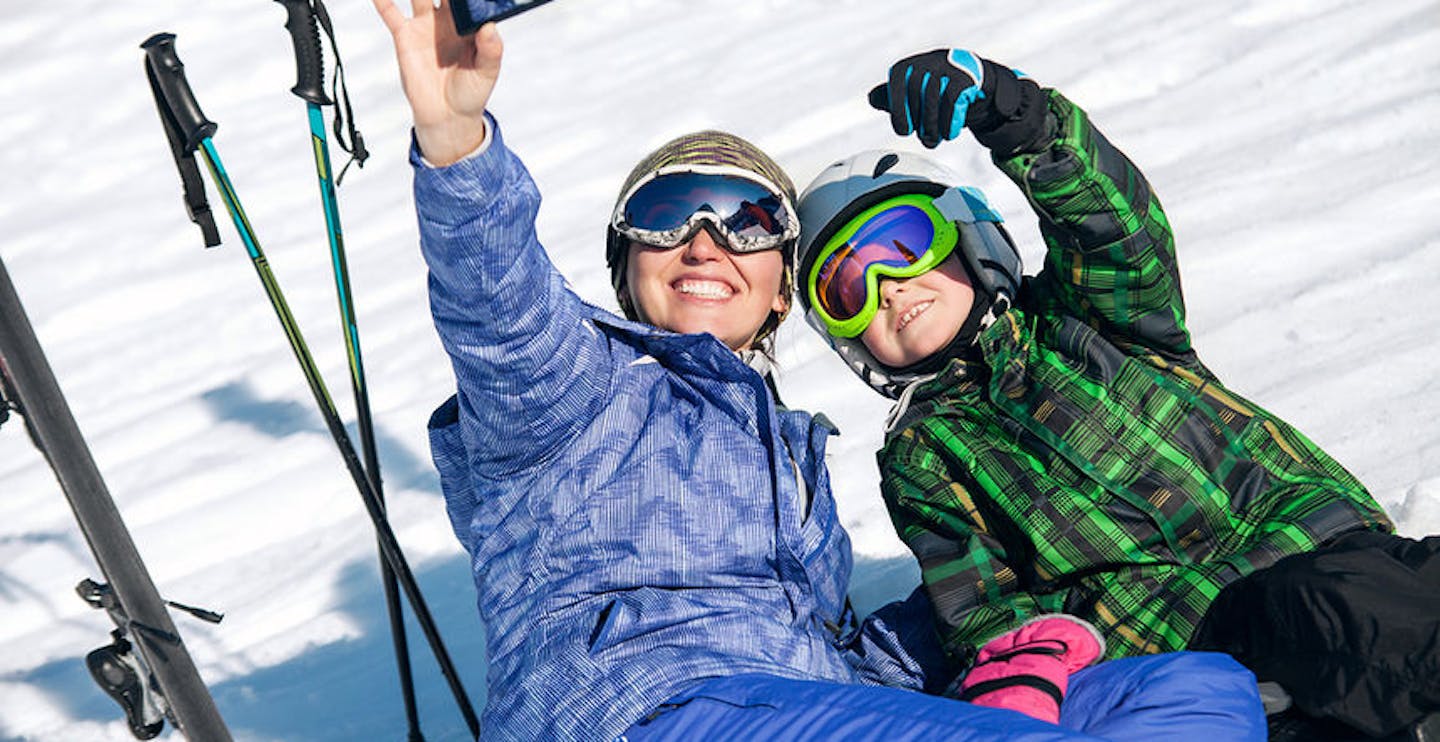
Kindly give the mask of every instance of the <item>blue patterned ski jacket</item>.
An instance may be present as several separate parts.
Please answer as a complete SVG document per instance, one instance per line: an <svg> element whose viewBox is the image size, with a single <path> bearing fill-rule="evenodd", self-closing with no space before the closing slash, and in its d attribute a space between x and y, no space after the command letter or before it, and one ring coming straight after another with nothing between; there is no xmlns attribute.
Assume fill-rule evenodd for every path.
<svg viewBox="0 0 1440 742"><path fill-rule="evenodd" d="M454 531L470 555L489 661L484 739L609 740L667 700L707 678L757 672L787 677L919 688L926 680L921 664L904 646L936 642L927 603L893 603L859 625L845 598L852 565L849 539L838 520L823 459L825 441L834 431L823 419L777 407L761 376L711 335L677 335L619 318L578 299L549 261L534 233L540 195L521 161L507 149L491 119L492 142L485 152L445 168L430 168L411 148L423 254L428 265L432 313L458 382L458 394L436 410L430 424L432 451Z"/></svg>

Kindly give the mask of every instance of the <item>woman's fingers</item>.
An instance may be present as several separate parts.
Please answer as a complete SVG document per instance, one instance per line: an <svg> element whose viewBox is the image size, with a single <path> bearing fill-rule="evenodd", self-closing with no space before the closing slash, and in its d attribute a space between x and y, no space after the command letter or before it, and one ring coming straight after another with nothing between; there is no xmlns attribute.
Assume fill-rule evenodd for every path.
<svg viewBox="0 0 1440 742"><path fill-rule="evenodd" d="M394 35L403 27L407 19L395 4L394 0L373 0L373 4L388 30Z"/></svg>
<svg viewBox="0 0 1440 742"><path fill-rule="evenodd" d="M503 51L503 43L494 22L484 24L477 32L475 40L476 64L478 71L483 75L491 79L498 77Z"/></svg>
<svg viewBox="0 0 1440 742"><path fill-rule="evenodd" d="M443 0L437 9L430 0L412 0L413 15L408 18L398 3L402 0L371 0L392 35L400 71L401 84L412 111L417 141L423 154L434 164L442 165L454 162L475 149L485 136L484 111L500 70L503 46L494 23L487 24L473 36L457 36L448 4Z"/></svg>
<svg viewBox="0 0 1440 742"><path fill-rule="evenodd" d="M456 27L454 21L454 17L449 7L449 0L440 0L438 7L434 11L438 16L435 20L437 32L437 36L449 39L457 38L458 36ZM460 0L461 3L467 0Z"/></svg>

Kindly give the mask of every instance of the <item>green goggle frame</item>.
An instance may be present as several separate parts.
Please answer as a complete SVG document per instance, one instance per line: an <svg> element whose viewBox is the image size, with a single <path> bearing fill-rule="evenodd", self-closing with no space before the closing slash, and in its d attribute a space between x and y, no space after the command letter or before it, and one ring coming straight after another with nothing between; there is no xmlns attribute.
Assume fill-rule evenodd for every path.
<svg viewBox="0 0 1440 742"><path fill-rule="evenodd" d="M926 273L937 266L952 254L960 239L960 233L955 223L944 215L935 203L936 196L914 193L908 193L888 198L869 207L851 219L825 243L805 276L805 284L811 310L821 321L830 335L842 338L852 338L860 335L874 318L878 311L880 300L879 283L882 278L906 279ZM846 248L854 237L877 217L893 209L912 206L930 218L932 230L930 244L923 246L908 246L915 255L913 263L898 250L886 260L874 260L863 268L865 298L863 304L853 316L838 318L827 309L829 302L823 301L817 288L818 278L829 260L839 251ZM854 259L847 256L841 260Z"/></svg>

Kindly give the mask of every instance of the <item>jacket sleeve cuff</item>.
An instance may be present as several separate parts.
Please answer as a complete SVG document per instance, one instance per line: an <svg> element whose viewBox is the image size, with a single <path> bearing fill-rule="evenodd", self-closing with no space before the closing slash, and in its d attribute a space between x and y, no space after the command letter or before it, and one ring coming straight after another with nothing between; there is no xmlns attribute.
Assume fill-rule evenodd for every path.
<svg viewBox="0 0 1440 742"><path fill-rule="evenodd" d="M510 169L502 134L496 120L486 111L485 116L486 132L482 142L471 153L449 165L437 166L425 159L412 132L409 158L415 175L415 203L420 220L443 225L456 225L474 217L476 207L492 201L504 188Z"/></svg>
<svg viewBox="0 0 1440 742"><path fill-rule="evenodd" d="M460 159L462 161L476 157L484 153L489 149L492 138L492 133L495 129L495 121L488 111L484 114L485 120L485 127L483 139L478 146ZM432 169L437 167L421 154L412 129L412 148L418 157L421 165Z"/></svg>
<svg viewBox="0 0 1440 742"><path fill-rule="evenodd" d="M987 61L987 74L992 74L995 84L991 102L984 117L970 126L977 140L989 149L998 157L1007 158L1023 152L1038 152L1047 140L1047 132L1051 128L1047 122L1047 93L1031 79L1017 77L1013 71Z"/></svg>

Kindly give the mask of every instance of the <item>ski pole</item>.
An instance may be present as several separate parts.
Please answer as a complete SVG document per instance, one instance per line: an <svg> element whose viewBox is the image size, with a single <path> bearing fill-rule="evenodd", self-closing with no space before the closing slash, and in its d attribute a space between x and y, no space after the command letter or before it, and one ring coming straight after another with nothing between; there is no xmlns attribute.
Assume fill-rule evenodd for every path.
<svg viewBox="0 0 1440 742"><path fill-rule="evenodd" d="M128 635L127 645L138 649L149 675L140 681L147 689L153 677L167 708L166 717L190 740L226 742L232 739L174 624L99 471L34 332L2 260L0 263L0 405L0 412L15 408L23 417L31 438L53 469L90 550L119 604L111 614L117 623L116 643ZM139 709L121 702L133 733L145 739L159 733L161 725L142 723Z"/></svg>
<svg viewBox="0 0 1440 742"><path fill-rule="evenodd" d="M320 0L312 8L310 0L276 0L285 7L287 14L286 28L293 44L297 69L297 83L290 91L306 102L313 154L317 173L346 350L361 446L365 467L382 507L384 503L383 483L374 432L357 323L354 310L331 163L322 107L335 103L323 90L323 62L316 17L324 11ZM394 573L381 555L381 575L410 742L422 741L403 613ZM326 15L326 30L333 44L334 38ZM358 152L363 163L363 144ZM339 61L336 51L337 77Z"/></svg>
<svg viewBox="0 0 1440 742"><path fill-rule="evenodd" d="M324 420L359 491L376 532L382 554L394 572L438 661L473 736L479 738L479 721L442 642L435 623L391 527L377 493L350 440L327 389L257 239L211 138L217 127L203 115L194 97L174 47L174 34L162 33L153 35L140 46L146 53L146 65L167 132L186 152L198 148L236 228L309 385Z"/></svg>

